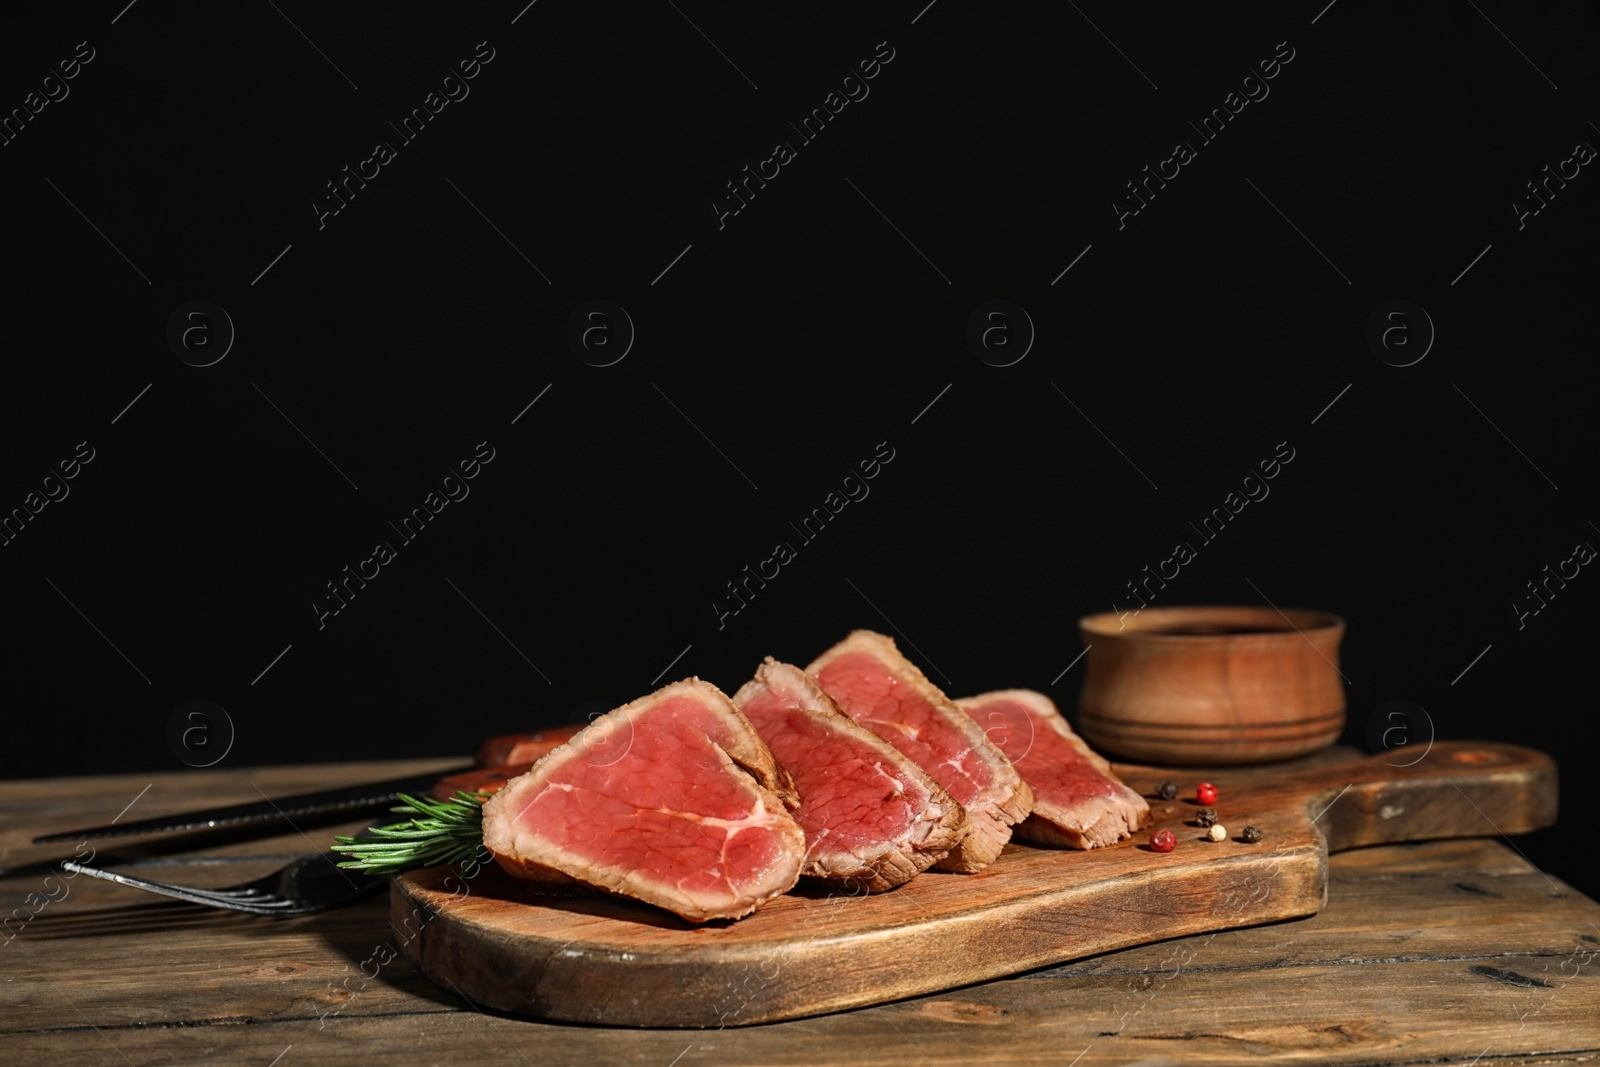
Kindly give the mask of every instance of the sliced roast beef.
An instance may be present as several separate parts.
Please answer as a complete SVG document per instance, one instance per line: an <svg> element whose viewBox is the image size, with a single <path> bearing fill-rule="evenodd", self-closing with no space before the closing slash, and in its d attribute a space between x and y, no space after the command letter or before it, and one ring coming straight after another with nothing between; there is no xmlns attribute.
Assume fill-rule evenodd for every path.
<svg viewBox="0 0 1600 1067"><path fill-rule="evenodd" d="M441 779L430 789L430 794L434 799L445 800L454 799L458 791L473 794L493 794L509 782L531 770L531 763L524 764L477 768Z"/></svg>
<svg viewBox="0 0 1600 1067"><path fill-rule="evenodd" d="M807 839L804 875L881 892L904 883L950 852L971 829L966 811L920 767L880 737L848 718L806 672L768 657L755 676L734 695L734 701L793 779L801 802L796 817Z"/></svg>
<svg viewBox="0 0 1600 1067"><path fill-rule="evenodd" d="M475 758L479 767L499 767L531 763L568 741L584 727L580 724L549 727L534 732L506 735L489 738L480 745Z"/></svg>
<svg viewBox="0 0 1600 1067"><path fill-rule="evenodd" d="M1150 810L1144 798L1120 781L1107 762L1077 736L1049 698L1034 691L1017 689L993 692L957 702L1006 754L1034 790L1035 802L1031 816L1015 831L1019 840L1042 845L1087 849L1112 844L1136 831Z"/></svg>
<svg viewBox="0 0 1600 1067"><path fill-rule="evenodd" d="M997 859L1011 833L1011 826L1027 817L1034 804L1031 790L1006 757L973 721L901 654L890 637L858 629L806 668L847 715L883 738L918 764L967 810L973 830L935 867L969 874Z"/></svg>
<svg viewBox="0 0 1600 1067"><path fill-rule="evenodd" d="M796 884L804 858L806 838L789 812L798 802L791 782L749 723L723 692L707 682L691 679L670 685L600 717L490 798L483 809L484 843L506 872L535 882L570 879L657 905L694 922L742 916Z"/></svg>

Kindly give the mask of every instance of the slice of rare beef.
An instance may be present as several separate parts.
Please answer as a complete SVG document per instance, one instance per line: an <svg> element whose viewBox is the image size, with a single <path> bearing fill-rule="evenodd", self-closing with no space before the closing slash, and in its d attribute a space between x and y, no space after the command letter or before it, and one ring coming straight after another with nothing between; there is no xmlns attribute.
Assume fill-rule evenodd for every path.
<svg viewBox="0 0 1600 1067"><path fill-rule="evenodd" d="M545 727L534 732L506 735L489 738L481 744L475 756L475 761L478 767L498 767L532 763L569 740L583 728L583 724Z"/></svg>
<svg viewBox="0 0 1600 1067"><path fill-rule="evenodd" d="M798 803L792 784L749 723L723 692L694 678L672 684L602 716L486 801L483 812L484 844L509 874L534 881L573 880L659 906L694 922L742 916L791 888L797 882L805 851L805 836L788 811Z"/></svg>
<svg viewBox="0 0 1600 1067"><path fill-rule="evenodd" d="M973 829L935 868L966 873L981 869L998 857L1011 833L1011 826L1027 817L1033 806L1032 791L1001 751L985 737L983 729L951 701L898 651L891 637L859 629L814 661L806 670L851 718L879 735L917 763L967 810Z"/></svg>
<svg viewBox="0 0 1600 1067"><path fill-rule="evenodd" d="M793 780L801 802L796 817L807 839L804 875L879 892L901 885L949 853L971 829L966 811L920 767L880 737L848 718L806 672L768 657L754 676L732 698Z"/></svg>
<svg viewBox="0 0 1600 1067"><path fill-rule="evenodd" d="M1015 689L993 692L956 701L1006 754L1034 790L1035 804L1031 816L1015 831L1018 840L1041 845L1087 849L1112 844L1136 831L1150 810L1146 800L1118 779L1107 760L1092 751L1073 730L1049 698L1035 691Z"/></svg>

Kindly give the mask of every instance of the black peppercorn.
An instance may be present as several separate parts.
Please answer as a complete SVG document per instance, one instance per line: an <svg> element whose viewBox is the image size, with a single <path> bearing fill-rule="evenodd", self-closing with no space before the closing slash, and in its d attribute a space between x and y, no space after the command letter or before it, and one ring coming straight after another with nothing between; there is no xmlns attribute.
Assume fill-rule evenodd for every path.
<svg viewBox="0 0 1600 1067"><path fill-rule="evenodd" d="M1176 798L1178 794L1178 787L1173 781L1168 780L1161 783L1157 790L1157 795L1160 799L1169 800Z"/></svg>
<svg viewBox="0 0 1600 1067"><path fill-rule="evenodd" d="M1241 833L1241 838L1243 842L1251 844L1257 843L1262 839L1263 834L1259 827L1252 825L1247 825Z"/></svg>
<svg viewBox="0 0 1600 1067"><path fill-rule="evenodd" d="M1206 807L1198 810L1196 814L1196 822L1201 827L1209 827L1215 824L1218 818L1218 814L1215 808Z"/></svg>

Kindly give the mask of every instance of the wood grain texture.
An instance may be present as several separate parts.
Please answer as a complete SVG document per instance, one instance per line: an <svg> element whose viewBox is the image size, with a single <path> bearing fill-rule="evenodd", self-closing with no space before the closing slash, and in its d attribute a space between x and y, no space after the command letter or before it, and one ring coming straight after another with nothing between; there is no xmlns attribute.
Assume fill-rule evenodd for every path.
<svg viewBox="0 0 1600 1067"><path fill-rule="evenodd" d="M1361 849L1331 857L1328 906L1311 918L1166 941L960 990L827 1017L713 1032L577 1027L486 1013L426 979L404 957L362 969L363 961L398 951L385 900L298 920L273 921L163 903L124 887L77 878L67 899L49 906L0 949L0 1063L269 1064L369 1067L373 1062L564 1067L602 1063L659 1067L704 1064L1072 1064L1180 1063L1481 1064L1579 1063L1600 1059L1600 906L1537 870L1499 841L1468 839ZM150 782L148 775L0 783L0 843L10 864L48 851L21 847L34 832L110 818ZM156 797L171 810L256 797L252 781L271 795L431 769L415 762L197 772L160 776L137 810ZM156 857L131 871L213 886L261 874L309 846L292 831L279 838L210 846L196 853ZM40 885L28 876L0 879L0 914L8 914Z"/></svg>
<svg viewBox="0 0 1600 1067"><path fill-rule="evenodd" d="M924 875L892 892L870 897L818 892L781 897L738 923L697 926L629 900L595 895L562 896L486 869L469 886L458 873L439 868L398 876L392 886L392 923L410 933L402 949L428 976L488 1006L541 1018L624 1026L735 1027L883 1003L1157 940L1311 915L1325 903L1327 853L1367 844L1480 834L1491 824L1513 834L1549 825L1555 818L1555 767L1546 755L1510 745L1437 743L1425 759L1405 768L1345 749L1270 767L1216 769L1189 774L1185 797L1153 805L1154 826L1174 829L1180 844L1170 855L1152 852L1144 832L1116 846L1085 852L1040 849L1012 844L992 867L975 876ZM1194 822L1193 784L1205 777L1221 790L1218 809L1232 839L1214 844ZM1118 764L1123 781L1149 794L1172 770ZM1237 835L1251 823L1267 835L1257 844L1244 844Z"/></svg>

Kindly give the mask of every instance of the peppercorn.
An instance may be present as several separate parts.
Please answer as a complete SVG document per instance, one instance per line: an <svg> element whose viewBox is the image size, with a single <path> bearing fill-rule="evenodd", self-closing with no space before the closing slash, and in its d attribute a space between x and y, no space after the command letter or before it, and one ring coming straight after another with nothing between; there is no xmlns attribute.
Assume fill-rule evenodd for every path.
<svg viewBox="0 0 1600 1067"><path fill-rule="evenodd" d="M1209 827L1216 823L1218 816L1216 809L1211 807L1206 807L1200 809L1196 814L1196 822L1201 828Z"/></svg>
<svg viewBox="0 0 1600 1067"><path fill-rule="evenodd" d="M1243 830L1241 834L1241 838L1243 842L1251 844L1257 843L1262 839L1263 834L1260 828L1254 825L1247 825Z"/></svg>
<svg viewBox="0 0 1600 1067"><path fill-rule="evenodd" d="M1157 790L1157 796L1163 800L1171 800L1176 798L1179 791L1177 785L1172 780L1168 780L1161 783Z"/></svg>
<svg viewBox="0 0 1600 1067"><path fill-rule="evenodd" d="M1220 842L1226 840L1227 834L1225 827L1219 823L1211 825L1208 835L1209 839L1214 842Z"/></svg>
<svg viewBox="0 0 1600 1067"><path fill-rule="evenodd" d="M1197 786L1196 799L1201 805L1214 805L1219 797L1216 787L1208 782L1202 782Z"/></svg>
<svg viewBox="0 0 1600 1067"><path fill-rule="evenodd" d="M1150 838L1150 846L1154 851L1163 853L1170 852L1175 848L1177 842L1175 834L1170 829L1162 829L1154 832Z"/></svg>

